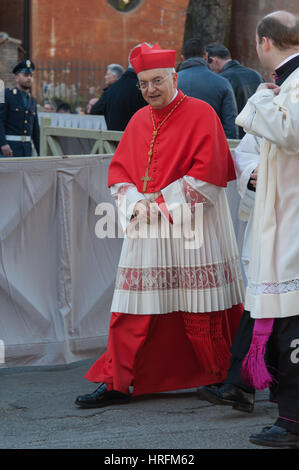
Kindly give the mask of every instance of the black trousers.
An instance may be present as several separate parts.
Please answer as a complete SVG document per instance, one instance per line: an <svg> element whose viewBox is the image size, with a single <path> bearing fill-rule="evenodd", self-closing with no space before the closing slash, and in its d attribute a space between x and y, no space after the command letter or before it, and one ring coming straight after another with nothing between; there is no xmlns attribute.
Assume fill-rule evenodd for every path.
<svg viewBox="0 0 299 470"><path fill-rule="evenodd" d="M270 391L275 395L278 405L279 417L275 424L276 424L295 434L299 435L299 315L291 317L275 319L274 324L273 331L268 341L266 355L266 363L269 370L276 380L271 387ZM250 312L245 310L242 316L238 330L231 349L231 366L226 379L224 383L229 383L239 387L249 392L254 392L253 388L248 386L242 379L242 363L250 347L253 331L254 321L250 316Z"/></svg>
<svg viewBox="0 0 299 470"><path fill-rule="evenodd" d="M254 323L254 320L250 316L250 312L244 310L239 325L238 329L236 334L230 351L232 355L230 361L231 364L225 383L229 383L241 388L246 391L253 393L255 390L244 382L242 378L242 364L245 357L249 349L251 343Z"/></svg>

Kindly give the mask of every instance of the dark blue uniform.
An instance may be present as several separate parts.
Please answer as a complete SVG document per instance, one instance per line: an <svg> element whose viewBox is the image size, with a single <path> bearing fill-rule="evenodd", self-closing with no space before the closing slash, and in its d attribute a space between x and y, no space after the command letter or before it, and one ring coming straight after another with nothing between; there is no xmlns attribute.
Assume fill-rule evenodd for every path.
<svg viewBox="0 0 299 470"><path fill-rule="evenodd" d="M32 156L32 147L31 142L14 141L10 138L6 140L6 136L31 137L35 146L37 154L39 154L40 144L40 131L37 113L37 101L30 95L16 88L5 90L5 102L0 104L0 147L4 145L9 144L13 152L13 157L27 157ZM0 149L0 157L2 155Z"/></svg>

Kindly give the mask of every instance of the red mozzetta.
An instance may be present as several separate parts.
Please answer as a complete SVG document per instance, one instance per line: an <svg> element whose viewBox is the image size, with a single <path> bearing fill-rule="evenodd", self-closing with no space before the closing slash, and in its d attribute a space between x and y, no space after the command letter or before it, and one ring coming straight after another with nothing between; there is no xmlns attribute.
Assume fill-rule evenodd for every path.
<svg viewBox="0 0 299 470"><path fill-rule="evenodd" d="M227 141L220 121L215 111L206 102L190 97L186 97L165 122L158 132L153 148L153 154L149 170L150 180L147 184L146 193L156 192L164 188L174 181L186 175L222 187L226 187L227 183L235 178L234 166ZM135 184L139 192L143 192L144 182L143 178L146 173L148 162L148 154L150 149L154 131L150 106L146 106L138 111L131 119L113 157L109 170L108 186L118 183L127 182ZM160 110L152 109L156 127L168 115L171 110L183 98L183 93L179 90L178 95L169 105Z"/></svg>

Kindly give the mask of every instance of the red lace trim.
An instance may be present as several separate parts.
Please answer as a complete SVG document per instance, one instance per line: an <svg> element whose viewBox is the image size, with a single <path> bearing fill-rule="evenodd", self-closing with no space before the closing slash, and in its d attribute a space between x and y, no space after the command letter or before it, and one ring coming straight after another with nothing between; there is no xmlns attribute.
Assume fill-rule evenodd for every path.
<svg viewBox="0 0 299 470"><path fill-rule="evenodd" d="M150 291L166 289L170 290L179 288L186 289L208 289L220 287L234 282L238 277L237 262L227 262L220 264L215 264L198 267L176 267L164 268L160 267L156 268L125 268L119 267L116 282L116 289L120 290L143 291Z"/></svg>
<svg viewBox="0 0 299 470"><path fill-rule="evenodd" d="M206 202L206 198L191 185L185 180L183 180L183 187L186 199L186 202L191 204L191 208L196 204L202 203Z"/></svg>
<svg viewBox="0 0 299 470"><path fill-rule="evenodd" d="M133 187L135 186L131 184L126 184L128 185L124 185L119 188L117 194L120 196L122 196L126 195L127 191Z"/></svg>

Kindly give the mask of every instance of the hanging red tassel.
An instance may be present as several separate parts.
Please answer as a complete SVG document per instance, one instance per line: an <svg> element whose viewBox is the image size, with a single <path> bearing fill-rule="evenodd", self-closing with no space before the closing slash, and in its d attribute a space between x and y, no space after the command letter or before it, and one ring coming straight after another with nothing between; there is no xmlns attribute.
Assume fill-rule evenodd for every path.
<svg viewBox="0 0 299 470"><path fill-rule="evenodd" d="M230 365L230 359L231 355L229 351L229 346L223 332L223 313L217 312L206 314L195 314L189 313L184 315L185 330L193 347L199 363L206 372L221 377L226 375Z"/></svg>
<svg viewBox="0 0 299 470"><path fill-rule="evenodd" d="M274 379L267 369L265 362L265 351L267 342L272 332L274 321L274 319L256 319L255 321L252 340L250 348L242 364L242 375L245 382L257 390L263 390L269 387Z"/></svg>

